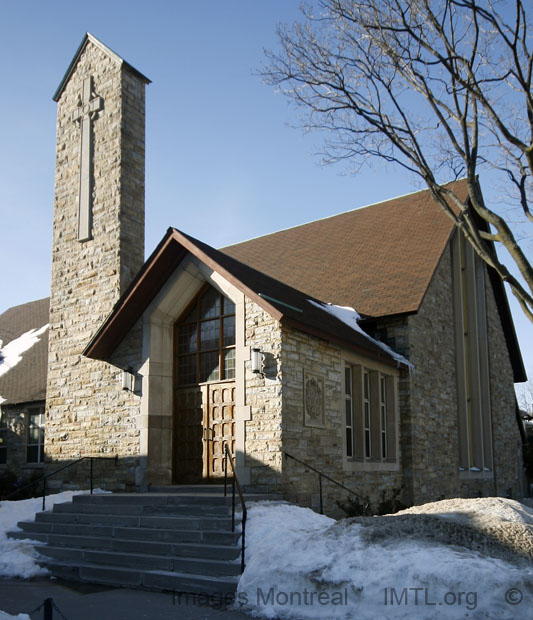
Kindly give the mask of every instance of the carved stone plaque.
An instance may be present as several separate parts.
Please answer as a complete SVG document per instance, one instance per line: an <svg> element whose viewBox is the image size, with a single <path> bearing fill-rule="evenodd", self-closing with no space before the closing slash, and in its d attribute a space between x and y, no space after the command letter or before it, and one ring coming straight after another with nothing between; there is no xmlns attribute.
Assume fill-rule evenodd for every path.
<svg viewBox="0 0 533 620"><path fill-rule="evenodd" d="M323 428L325 424L324 385L324 377L310 372L304 371L303 375L304 387L303 393L304 397L304 425L310 427L316 427Z"/></svg>

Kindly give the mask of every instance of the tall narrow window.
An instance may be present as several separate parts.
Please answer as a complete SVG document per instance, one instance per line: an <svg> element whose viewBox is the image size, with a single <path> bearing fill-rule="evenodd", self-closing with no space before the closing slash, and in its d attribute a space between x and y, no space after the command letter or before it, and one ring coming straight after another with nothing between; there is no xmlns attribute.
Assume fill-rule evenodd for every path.
<svg viewBox="0 0 533 620"><path fill-rule="evenodd" d="M381 437L381 455L382 459L387 459L387 399L386 382L385 378L382 374L380 377L380 416L381 428L380 433Z"/></svg>
<svg viewBox="0 0 533 620"><path fill-rule="evenodd" d="M346 447L346 455L351 461L372 464L397 463L397 415L396 392L397 376L360 365L351 365L347 363L344 366L344 423Z"/></svg>
<svg viewBox="0 0 533 620"><path fill-rule="evenodd" d="M177 322L175 331L176 343L177 375L178 383L182 385L216 381L235 378L235 305L214 288L210 286L197 297L184 318Z"/></svg>
<svg viewBox="0 0 533 620"><path fill-rule="evenodd" d="M40 463L44 462L44 446L45 424L45 417L43 408L28 409L27 418L27 452L26 461L29 463Z"/></svg>
<svg viewBox="0 0 533 620"><path fill-rule="evenodd" d="M354 440L353 433L354 426L353 413L353 407L352 392L353 388L352 375L352 368L349 366L345 366L345 406L346 428L346 453L347 457L353 457L353 444Z"/></svg>
<svg viewBox="0 0 533 620"><path fill-rule="evenodd" d="M363 379L363 400L364 422L365 453L365 458L371 458L372 454L371 445L372 445L371 438L371 424L370 401L370 378L369 374L365 369Z"/></svg>
<svg viewBox="0 0 533 620"><path fill-rule="evenodd" d="M487 325L485 293L485 266L459 231L454 237L452 243L452 261L456 354L458 427L459 445L459 466L461 471L476 473L492 471L492 447Z"/></svg>

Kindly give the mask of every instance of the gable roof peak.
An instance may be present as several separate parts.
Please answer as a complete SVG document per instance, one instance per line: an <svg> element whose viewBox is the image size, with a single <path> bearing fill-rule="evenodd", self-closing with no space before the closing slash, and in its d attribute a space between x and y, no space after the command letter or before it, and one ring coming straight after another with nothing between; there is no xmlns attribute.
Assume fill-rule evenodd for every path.
<svg viewBox="0 0 533 620"><path fill-rule="evenodd" d="M125 67L147 84L151 83L151 80L145 76L126 61L119 55L89 32L86 32L74 56L53 96L53 101L58 102L64 89L76 67L78 60L88 44L91 43L97 47L118 64Z"/></svg>

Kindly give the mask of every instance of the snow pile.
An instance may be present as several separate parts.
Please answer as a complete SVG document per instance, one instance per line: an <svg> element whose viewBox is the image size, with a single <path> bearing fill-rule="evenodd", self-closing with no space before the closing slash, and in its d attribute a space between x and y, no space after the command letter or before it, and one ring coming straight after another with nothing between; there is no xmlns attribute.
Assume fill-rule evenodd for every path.
<svg viewBox="0 0 533 620"><path fill-rule="evenodd" d="M325 311L339 320L363 336L369 341L383 350L399 363L403 364L412 369L415 367L403 356L396 352L387 345L371 337L360 327L359 322L361 318L359 314L354 308L339 306L329 303L316 302L312 300L307 300L313 305Z"/></svg>
<svg viewBox="0 0 533 620"><path fill-rule="evenodd" d="M17 616L13 616L8 614L7 613L0 610L0 620L18 619L19 620L31 620L29 615L25 614L18 614Z"/></svg>
<svg viewBox="0 0 533 620"><path fill-rule="evenodd" d="M0 348L0 377L6 373L19 363L22 359L22 354L31 348L40 340L40 336L49 328L49 323L42 327L33 329L23 334L6 345ZM0 395L0 405L5 400Z"/></svg>
<svg viewBox="0 0 533 620"><path fill-rule="evenodd" d="M526 609L533 599L533 570L531 563L518 565L459 546L421 539L392 536L374 539L364 534L372 530L373 517L335 521L306 509L281 503L265 502L250 506L247 533L247 566L238 586L236 607L266 618L352 619L371 620L378 618L403 619L485 618L502 620L527 617ZM497 502L479 507L476 514L491 513L494 520L503 512L508 518L514 508ZM514 524L527 528L533 511L521 508L514 511ZM416 519L416 515L405 515L399 520ZM443 522L440 517L432 516L433 522ZM468 504L464 512L474 510ZM395 520L394 515L384 519Z"/></svg>
<svg viewBox="0 0 533 620"><path fill-rule="evenodd" d="M46 569L40 567L35 560L38 555L33 547L41 543L27 539L21 540L8 539L7 533L11 531L19 531L17 521L33 521L36 513L42 510L42 498L33 498L25 500L0 502L0 577L14 577L29 578L39 575L47 574ZM67 491L46 497L46 510L51 509L54 504L71 501L74 495L90 493L88 491ZM95 489L94 493L103 493L101 489Z"/></svg>
<svg viewBox="0 0 533 620"><path fill-rule="evenodd" d="M460 499L448 499L412 507L396 513L397 515L410 514L431 514L463 523L471 521L478 523L497 521L520 523L527 525L533 525L533 510L520 502L514 500L498 497L490 497L488 498Z"/></svg>

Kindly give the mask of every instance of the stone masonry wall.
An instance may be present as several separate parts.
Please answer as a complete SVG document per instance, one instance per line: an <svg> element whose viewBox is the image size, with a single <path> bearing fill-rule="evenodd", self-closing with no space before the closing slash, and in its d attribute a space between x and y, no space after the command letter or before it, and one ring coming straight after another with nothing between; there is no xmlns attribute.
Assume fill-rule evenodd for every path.
<svg viewBox="0 0 533 620"><path fill-rule="evenodd" d="M498 496L511 496L516 499L521 499L519 480L521 473L522 462L521 457L521 438L515 415L516 396L514 391L513 372L503 331L493 291L487 275L486 297L488 332L490 389L491 393L492 432L495 478L492 488ZM475 492L468 484L463 484L465 494L471 494ZM490 486L483 494L490 491Z"/></svg>
<svg viewBox="0 0 533 620"><path fill-rule="evenodd" d="M250 420L246 422L245 450L246 454L245 466L250 467L250 487L262 491L279 491L281 483L282 453L282 370L281 366L282 338L280 324L253 302L247 299L245 311L246 327L245 331L246 345L252 348L257 347L265 354L264 377L251 372L251 362L246 362L246 404L251 407Z"/></svg>
<svg viewBox="0 0 533 620"><path fill-rule="evenodd" d="M409 405L402 414L407 416L409 429L403 438L406 443L406 460L404 474L404 484L410 492L409 502L417 504L436 500L442 497L456 497L460 492L459 473L457 395L451 253L448 247L442 256L418 313L408 317L408 334L409 358L416 368L409 378Z"/></svg>
<svg viewBox="0 0 533 620"><path fill-rule="evenodd" d="M144 257L144 83L90 41L85 48L58 102L56 174L51 291L46 443L45 450L49 461L64 461L86 455L118 455L116 466L107 461L99 465L106 470L107 488L124 488L133 483L133 471L139 450L139 434L134 422L139 406L139 398L122 390L120 370L106 363L86 359L81 353L143 263ZM77 240L77 219L80 164L80 128L72 119L84 77L93 76L94 92L104 100L103 109L93 121L94 184L93 195L93 239L82 242Z"/></svg>
<svg viewBox="0 0 533 620"><path fill-rule="evenodd" d="M389 496L402 485L400 471L355 471L344 464L343 454L345 418L342 384L343 361L347 356L341 349L323 340L296 330L283 329L282 348L283 406L283 450L304 461L356 492L361 499L366 498L375 506L383 499L383 494ZM283 465L284 489L288 500L319 510L319 492L318 475L292 459L286 459ZM325 408L325 428L304 427L304 371L324 376ZM334 484L323 481L324 512L336 516L344 514L336 503L345 504L352 496Z"/></svg>
<svg viewBox="0 0 533 620"><path fill-rule="evenodd" d="M459 473L458 432L451 252L449 246L444 253L418 313L407 317L378 321L377 330L379 337L408 358L416 367L411 374L403 373L400 382L400 396L403 480L406 503L423 503L445 497L507 495L510 488L514 497L518 497L517 479L519 435L515 420L513 378L506 345L490 281L486 279L493 446L495 465L495 478L463 480Z"/></svg>

